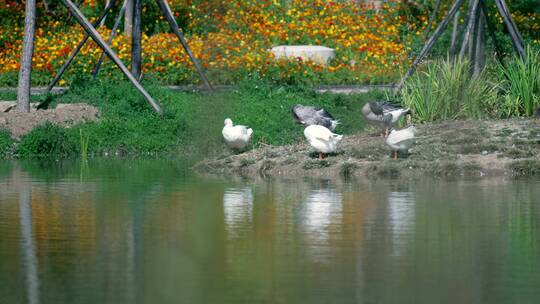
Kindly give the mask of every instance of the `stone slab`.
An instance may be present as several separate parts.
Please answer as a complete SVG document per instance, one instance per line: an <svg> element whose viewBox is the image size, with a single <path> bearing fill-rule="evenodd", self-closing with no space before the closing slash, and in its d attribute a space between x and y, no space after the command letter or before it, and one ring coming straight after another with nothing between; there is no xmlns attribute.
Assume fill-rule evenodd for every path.
<svg viewBox="0 0 540 304"><path fill-rule="evenodd" d="M281 46L272 47L271 51L277 59L288 58L300 58L303 60L313 61L314 62L321 65L327 65L335 56L335 50L324 46L310 45L281 45Z"/></svg>

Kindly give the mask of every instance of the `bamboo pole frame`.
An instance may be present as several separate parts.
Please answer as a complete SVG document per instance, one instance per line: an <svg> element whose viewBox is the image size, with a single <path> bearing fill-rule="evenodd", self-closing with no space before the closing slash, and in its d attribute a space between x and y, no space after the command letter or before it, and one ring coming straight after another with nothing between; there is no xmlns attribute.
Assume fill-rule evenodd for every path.
<svg viewBox="0 0 540 304"><path fill-rule="evenodd" d="M67 69L75 57L89 38L90 38L90 34L87 33L71 53L69 57L56 74L54 78L47 88L46 92L49 93L61 78L63 74ZM93 24L94 27L99 25L104 19L112 8L116 0L111 0L103 12Z"/></svg>
<svg viewBox="0 0 540 304"><path fill-rule="evenodd" d="M213 91L213 88L208 80L205 75L203 70L198 61L191 51L187 42L185 39L183 34L178 25L166 0L156 0L158 5L160 8L163 14L167 20L172 30L178 38L184 49L190 58L197 70L204 84L208 90Z"/></svg>
<svg viewBox="0 0 540 304"><path fill-rule="evenodd" d="M124 1L117 18L115 22L111 31L111 33L107 42L108 45L111 45L112 42L121 23L123 15L124 15L126 10L127 0L124 0ZM103 62L105 58L105 53L103 50L102 53L96 65L93 70L92 75L93 79L97 79L96 78L99 72L101 65Z"/></svg>
<svg viewBox="0 0 540 304"><path fill-rule="evenodd" d="M478 37L478 35L484 35L483 25L486 24L496 48L498 48L497 41L493 32L493 29L487 17L486 9L483 0L471 0L467 19L465 31L463 35L463 40L458 57L462 58L468 45L470 45L468 54L473 64L472 72L473 76L478 74L480 70L480 66L483 65L483 45L484 41L483 37ZM421 51L405 74L393 90L396 95L403 86L405 82L414 72L418 65L432 48L437 39L439 38L453 16L456 15L465 0L456 0L445 17L439 25L429 40L424 45ZM509 10L504 0L495 0L496 5L499 13L505 22L505 26L510 34L513 46L522 59L526 58L522 36L519 31L509 12ZM452 37L452 45L454 45L457 36L456 23L455 21ZM480 63L476 62L478 60L482 61Z"/></svg>
<svg viewBox="0 0 540 304"><path fill-rule="evenodd" d="M135 87L144 97L147 101L158 114L162 115L163 111L161 107L149 94L128 69L104 40L97 31L92 25L84 16L71 0L61 0L64 5L76 19L77 21L91 37L105 52L111 59L120 69L132 83Z"/></svg>
<svg viewBox="0 0 540 304"><path fill-rule="evenodd" d="M456 0L444 19L439 25L432 36L426 43L419 54L415 59L409 69L394 89L394 93L396 93L401 89L405 82L414 72L419 64L427 54L433 47L435 43L442 34L445 29L454 15L459 9L465 0Z"/></svg>

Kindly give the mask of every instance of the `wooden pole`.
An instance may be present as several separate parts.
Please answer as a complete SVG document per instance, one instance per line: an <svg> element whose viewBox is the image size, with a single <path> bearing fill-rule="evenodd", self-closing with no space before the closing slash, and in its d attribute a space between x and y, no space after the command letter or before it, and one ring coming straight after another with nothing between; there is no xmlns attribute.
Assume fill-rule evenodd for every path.
<svg viewBox="0 0 540 304"><path fill-rule="evenodd" d="M450 50L450 54L454 55L456 51L456 44L458 29L459 23L459 19L460 13L458 10L454 16L452 32L451 39Z"/></svg>
<svg viewBox="0 0 540 304"><path fill-rule="evenodd" d="M105 16L101 21L97 27L100 27L104 25L106 21L107 16ZM112 0L106 0L105 6L104 9L106 9L109 5Z"/></svg>
<svg viewBox="0 0 540 304"><path fill-rule="evenodd" d="M19 72L17 99L18 108L20 112L28 113L30 110L30 91L31 83L32 61L34 46L35 31L36 11L36 0L27 0L25 6L25 20L23 44Z"/></svg>
<svg viewBox="0 0 540 304"><path fill-rule="evenodd" d="M423 34L424 38L424 40L426 40L433 24L433 23L437 16L440 8L441 0L437 0L433 11L431 15L427 26Z"/></svg>
<svg viewBox="0 0 540 304"><path fill-rule="evenodd" d="M106 43L96 30L73 3L72 1L68 0L61 0L64 5L71 13L85 30L91 37L106 53L109 57L120 69L133 84L138 91L142 94L155 111L161 115L164 114L160 106L148 93L140 84L137 79L133 76L129 70L117 56L114 52Z"/></svg>
<svg viewBox="0 0 540 304"><path fill-rule="evenodd" d="M213 91L213 88L208 80L205 75L198 61L193 54L190 49L185 39L183 34L179 28L177 23L173 16L170 8L166 0L156 0L163 14L166 18L172 30L176 35L180 41L184 49L190 58L197 70L204 84L208 90Z"/></svg>
<svg viewBox="0 0 540 304"><path fill-rule="evenodd" d="M474 76L474 67L476 64L476 57L477 41L478 37L479 15L479 2L478 4L475 11L474 10L473 20L474 20L469 42L468 47L468 57L470 60L470 70L472 75Z"/></svg>
<svg viewBox="0 0 540 304"><path fill-rule="evenodd" d="M131 73L139 80L141 75L142 59L142 31L141 12L142 8L141 4L142 0L133 0L133 21L132 32L131 39L132 37L131 60Z"/></svg>
<svg viewBox="0 0 540 304"><path fill-rule="evenodd" d="M476 13L479 6L479 0L473 0L470 7L468 15L468 21L463 38L463 40L460 51L459 56L459 58L463 58L464 55L467 47L470 42L471 44L471 35L474 29L473 29L476 19Z"/></svg>
<svg viewBox="0 0 540 304"><path fill-rule="evenodd" d="M487 9L483 1L480 1L481 9L482 14L486 23L488 32L494 45L497 60L501 63L503 63L503 51L495 34L495 27L487 15Z"/></svg>
<svg viewBox="0 0 540 304"><path fill-rule="evenodd" d="M510 34L513 45L515 49L521 58L526 59L526 52L525 52L523 40L519 31L510 14L507 6L504 0L495 0L496 5L499 12L505 23L506 27Z"/></svg>
<svg viewBox="0 0 540 304"><path fill-rule="evenodd" d="M86 42L90 38L89 34L85 34L83 38L71 53L66 61L56 74L54 78L47 88L46 93L50 92L60 79L75 57ZM116 0L111 0L108 5L103 12L93 24L93 26L97 26L106 16L109 12L113 6Z"/></svg>
<svg viewBox="0 0 540 304"><path fill-rule="evenodd" d="M129 37L132 33L133 17L133 2L136 0L127 0L126 13L125 12L124 25L124 34Z"/></svg>
<svg viewBox="0 0 540 304"><path fill-rule="evenodd" d="M437 40L441 35L451 20L465 0L456 0L446 16L439 25L429 40L428 40L419 54L413 62L411 66L395 88L393 93L397 93L401 88L405 82L413 73L418 65L432 48Z"/></svg>
<svg viewBox="0 0 540 304"><path fill-rule="evenodd" d="M107 44L110 46L112 42L121 23L123 15L124 14L126 9L126 5L128 0L125 0L122 6L118 16L112 29ZM93 79L96 79L98 72L99 74L100 67L103 62L105 58L105 52L102 51L102 53L93 71L92 75Z"/></svg>
<svg viewBox="0 0 540 304"><path fill-rule="evenodd" d="M485 55L484 51L485 47L485 41L484 37L485 33L485 18L483 14L480 14L478 20L476 46L474 57L475 57L474 61L473 70L473 77L479 76L483 69L485 65Z"/></svg>

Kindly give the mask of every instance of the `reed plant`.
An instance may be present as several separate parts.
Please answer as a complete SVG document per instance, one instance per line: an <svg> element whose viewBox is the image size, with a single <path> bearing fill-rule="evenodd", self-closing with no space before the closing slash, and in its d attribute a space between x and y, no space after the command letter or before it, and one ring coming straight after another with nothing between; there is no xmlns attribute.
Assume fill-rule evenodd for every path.
<svg viewBox="0 0 540 304"><path fill-rule="evenodd" d="M540 50L534 50L531 46L527 46L526 51L527 55L525 59L515 56L503 64L499 62L497 66L498 74L502 76L501 87L505 96L501 108L501 114L506 117L527 115L525 116L531 116L536 108L540 106Z"/></svg>
<svg viewBox="0 0 540 304"><path fill-rule="evenodd" d="M490 80L485 70L475 77L470 76L470 63L466 60L455 60L448 58L444 60L436 61L426 66L426 69L413 75L404 86L401 92L402 103L413 110L415 120L419 122L429 122L439 120L466 118L481 118L489 116L494 113L498 97L498 83Z"/></svg>
<svg viewBox="0 0 540 304"><path fill-rule="evenodd" d="M80 151L80 155L82 160L87 160L88 158L88 151L89 139L89 135L84 133L82 129L79 129L79 135Z"/></svg>

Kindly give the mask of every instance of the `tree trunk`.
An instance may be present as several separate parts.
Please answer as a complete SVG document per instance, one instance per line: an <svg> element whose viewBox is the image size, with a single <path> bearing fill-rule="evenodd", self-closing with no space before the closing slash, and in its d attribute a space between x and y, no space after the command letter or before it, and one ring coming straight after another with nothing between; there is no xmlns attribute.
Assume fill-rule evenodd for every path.
<svg viewBox="0 0 540 304"><path fill-rule="evenodd" d="M124 34L127 36L131 36L132 32L133 20L133 15L134 1L136 0L127 0L126 10L124 18Z"/></svg>
<svg viewBox="0 0 540 304"><path fill-rule="evenodd" d="M142 28L141 15L141 11L142 9L141 4L142 0L133 0L133 11L132 38L131 61L131 71L134 76L139 79L141 75L142 53L142 45L141 41L142 37L141 26Z"/></svg>
<svg viewBox="0 0 540 304"><path fill-rule="evenodd" d="M34 46L36 11L36 0L27 0L25 8L25 24L24 31L25 33L23 41L23 46L19 72L18 87L17 102L19 111L28 113L30 110L30 91L31 83L32 61Z"/></svg>

